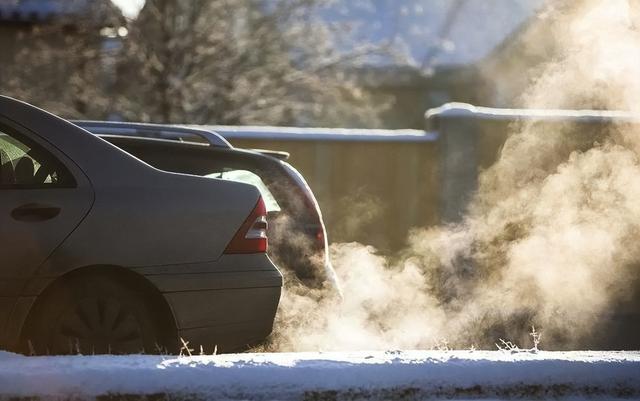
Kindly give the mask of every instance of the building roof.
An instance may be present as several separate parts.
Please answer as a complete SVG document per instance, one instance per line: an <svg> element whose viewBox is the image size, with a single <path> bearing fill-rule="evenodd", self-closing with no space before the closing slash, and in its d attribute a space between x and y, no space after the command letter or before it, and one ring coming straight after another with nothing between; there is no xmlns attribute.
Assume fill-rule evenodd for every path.
<svg viewBox="0 0 640 401"><path fill-rule="evenodd" d="M41 22L56 18L67 16L100 12L106 9L112 11L118 9L108 0L0 0L0 21L23 22Z"/></svg>

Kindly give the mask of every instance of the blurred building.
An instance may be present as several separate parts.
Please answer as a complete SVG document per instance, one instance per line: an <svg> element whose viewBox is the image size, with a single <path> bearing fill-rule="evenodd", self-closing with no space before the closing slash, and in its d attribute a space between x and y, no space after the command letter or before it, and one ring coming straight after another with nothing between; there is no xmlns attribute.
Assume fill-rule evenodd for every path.
<svg viewBox="0 0 640 401"><path fill-rule="evenodd" d="M122 37L126 35L125 21L119 9L109 0L0 0L0 60L0 93L24 100L57 114L68 117L107 118L111 107L109 94L114 93L118 74L116 60L122 45Z"/></svg>
<svg viewBox="0 0 640 401"><path fill-rule="evenodd" d="M557 20L542 12L533 16L523 23L510 35L506 38L486 57L478 63L477 68L479 76L485 84L484 101L475 103L492 107L527 107L520 97L531 85L532 76L536 76L539 68L558 55L557 40L554 36L555 32L553 28L558 25Z"/></svg>
<svg viewBox="0 0 640 401"><path fill-rule="evenodd" d="M28 47L36 44L28 39L28 34L47 28L56 27L49 31L45 41L51 46L64 45L63 37L80 33L79 25L89 26L104 38L104 49L112 47L112 40L123 20L120 10L109 0L0 0L0 56L0 79L2 79L2 65L10 64L14 62L18 53Z"/></svg>
<svg viewBox="0 0 640 401"><path fill-rule="evenodd" d="M373 66L362 67L352 71L358 83L382 101L391 99L390 108L383 112L382 119L385 128L392 129L402 129L407 128L420 129L424 127L424 111L451 101L484 104L486 100L493 91L488 82L484 80L475 64L461 66L441 66L434 68L433 72L428 74L423 73L420 69L409 66L398 66L394 65L381 67Z"/></svg>
<svg viewBox="0 0 640 401"><path fill-rule="evenodd" d="M360 30L351 38L352 42L341 44L347 48L357 48L360 43L371 43L386 46L390 51L388 57L378 57L349 72L366 88L381 98L389 97L395 100L383 119L386 128L424 128L424 110L450 102L465 102L489 106L503 106L510 100L500 84L502 68L515 72L530 59L522 59L518 65L518 37L531 23L538 10L544 5L544 0L372 0L351 2L339 1L325 13L324 18L337 24L351 25ZM520 75L513 80L523 79Z"/></svg>

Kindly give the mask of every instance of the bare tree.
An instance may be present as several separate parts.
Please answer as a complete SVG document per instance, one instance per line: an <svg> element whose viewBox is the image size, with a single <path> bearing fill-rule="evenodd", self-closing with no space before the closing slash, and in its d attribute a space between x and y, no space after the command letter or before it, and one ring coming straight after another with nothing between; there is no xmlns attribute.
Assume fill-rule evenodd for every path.
<svg viewBox="0 0 640 401"><path fill-rule="evenodd" d="M125 118L178 123L337 125L378 126L379 112L384 106L364 92L344 73L344 69L380 49L374 46L366 46L341 52L333 42L334 33L329 25L317 17L318 0L148 0L138 18L131 23L125 51L126 56L120 70L120 89L127 99L122 111Z"/></svg>
<svg viewBox="0 0 640 401"><path fill-rule="evenodd" d="M69 0L61 3L68 6L67 11L45 22L39 21L23 25L16 36L15 55L0 66L0 92L22 99L66 117L98 119L113 118L159 122L194 123L351 126L374 127L381 125L380 114L389 99L375 98L361 87L351 72L355 66L374 55L387 51L378 45L345 45L345 31L320 17L324 0L147 0L137 19L127 22L114 12L109 0Z"/></svg>

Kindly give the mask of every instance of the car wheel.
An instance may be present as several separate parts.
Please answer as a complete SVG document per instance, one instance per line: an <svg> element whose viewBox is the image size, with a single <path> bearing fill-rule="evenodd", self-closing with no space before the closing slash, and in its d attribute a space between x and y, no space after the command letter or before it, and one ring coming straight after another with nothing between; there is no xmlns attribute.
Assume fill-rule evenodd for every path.
<svg viewBox="0 0 640 401"><path fill-rule="evenodd" d="M158 344L162 344L160 333L161 324L153 318L158 315L143 298L143 293L120 283L112 277L105 275L78 276L65 279L49 291L38 302L24 336L29 353L42 354L107 354L156 353L160 350Z"/></svg>

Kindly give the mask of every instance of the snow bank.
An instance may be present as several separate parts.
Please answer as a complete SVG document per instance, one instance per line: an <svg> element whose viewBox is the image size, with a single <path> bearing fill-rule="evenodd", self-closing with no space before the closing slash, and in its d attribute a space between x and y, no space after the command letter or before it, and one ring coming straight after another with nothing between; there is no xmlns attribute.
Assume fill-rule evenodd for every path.
<svg viewBox="0 0 640 401"><path fill-rule="evenodd" d="M435 118L474 118L484 120L506 120L531 119L543 121L550 121L599 122L613 121L631 123L640 123L640 115L629 111L621 110L595 110L551 109L513 108L496 108L477 106L468 103L450 102L426 111L425 116L427 120Z"/></svg>
<svg viewBox="0 0 640 401"><path fill-rule="evenodd" d="M0 353L0 398L23 397L40 397L44 399L88 399L108 395L151 395L155 397L177 399L285 400L366 399L370 400L444 398L528 398L573 397L640 398L640 352L554 352L460 351L399 351L393 352L319 353L245 354L188 357L122 356L25 357L8 353Z"/></svg>

